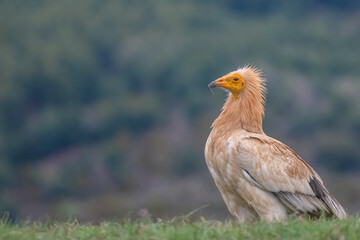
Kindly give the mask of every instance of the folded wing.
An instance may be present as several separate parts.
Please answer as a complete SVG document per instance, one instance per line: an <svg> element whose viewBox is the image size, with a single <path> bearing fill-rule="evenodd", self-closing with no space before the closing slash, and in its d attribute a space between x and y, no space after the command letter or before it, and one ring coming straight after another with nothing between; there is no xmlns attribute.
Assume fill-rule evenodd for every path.
<svg viewBox="0 0 360 240"><path fill-rule="evenodd" d="M281 202L291 210L297 212L306 212L311 214L315 214L324 211L330 215L335 215L341 219L346 218L346 213L342 206L337 201L328 191L323 184L321 179L315 171L291 149L284 144L274 139L262 134L249 134L249 135L231 139L236 142L233 154L237 164L243 171L245 178L256 186L266 191L272 192Z"/></svg>

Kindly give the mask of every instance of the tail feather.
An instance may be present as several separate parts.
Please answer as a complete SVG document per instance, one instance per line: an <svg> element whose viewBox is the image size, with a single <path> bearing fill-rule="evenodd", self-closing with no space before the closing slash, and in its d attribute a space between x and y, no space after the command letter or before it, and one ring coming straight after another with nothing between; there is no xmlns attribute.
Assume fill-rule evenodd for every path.
<svg viewBox="0 0 360 240"><path fill-rule="evenodd" d="M330 214L336 216L340 219L345 219L347 218L347 214L343 207L340 204L329 192L321 182L317 179L315 178L311 178L313 179L310 179L309 183L317 198L323 201L326 205L328 209Z"/></svg>
<svg viewBox="0 0 360 240"><path fill-rule="evenodd" d="M330 212L337 216L340 219L345 219L347 218L347 214L345 210L344 209L334 197L327 191L327 195L322 199L328 207L330 210Z"/></svg>

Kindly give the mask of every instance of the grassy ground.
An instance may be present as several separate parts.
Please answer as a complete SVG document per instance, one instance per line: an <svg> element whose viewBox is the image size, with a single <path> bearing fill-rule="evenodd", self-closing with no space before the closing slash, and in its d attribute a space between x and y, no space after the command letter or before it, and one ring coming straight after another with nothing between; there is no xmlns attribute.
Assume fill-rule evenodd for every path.
<svg viewBox="0 0 360 240"><path fill-rule="evenodd" d="M98 225L88 224L80 224L76 221L71 222L41 223L33 223L25 222L21 224L13 224L6 222L0 222L0 239L12 239L16 240L23 239L105 239L151 239L155 240L166 239L184 239L188 240L193 239L305 239L309 240L322 239L360 239L360 219L353 217L345 221L340 221L335 219L314 221L304 220L298 219L283 223L268 224L264 222L258 222L251 224L238 224L230 221L224 222L199 220L195 222L191 222L184 218L176 219L164 222L160 221L154 222L148 219L144 220L134 221L126 220L118 222L104 222Z"/></svg>

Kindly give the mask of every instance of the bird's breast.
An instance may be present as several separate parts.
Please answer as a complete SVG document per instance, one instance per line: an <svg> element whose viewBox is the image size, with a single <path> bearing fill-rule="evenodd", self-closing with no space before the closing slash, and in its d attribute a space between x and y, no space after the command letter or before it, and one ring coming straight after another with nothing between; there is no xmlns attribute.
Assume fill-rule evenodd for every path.
<svg viewBox="0 0 360 240"><path fill-rule="evenodd" d="M235 160L233 156L233 152L236 147L235 142L230 138L218 138L214 141L212 136L210 135L206 144L205 149L205 157L207 165L212 176L217 186L223 190L231 192L235 190L238 183L239 179L243 174L241 173L241 169L237 169Z"/></svg>

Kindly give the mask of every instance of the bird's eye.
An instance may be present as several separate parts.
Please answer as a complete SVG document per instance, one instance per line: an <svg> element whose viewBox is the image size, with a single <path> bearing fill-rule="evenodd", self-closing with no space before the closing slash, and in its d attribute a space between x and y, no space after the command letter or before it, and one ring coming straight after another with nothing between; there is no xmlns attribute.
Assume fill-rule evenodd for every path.
<svg viewBox="0 0 360 240"><path fill-rule="evenodd" d="M235 78L232 80L237 81L238 81L238 78Z"/></svg>

